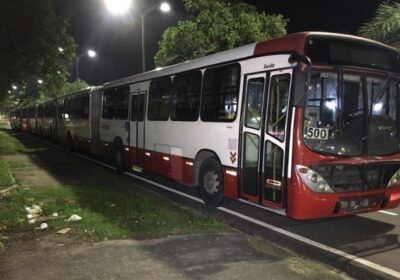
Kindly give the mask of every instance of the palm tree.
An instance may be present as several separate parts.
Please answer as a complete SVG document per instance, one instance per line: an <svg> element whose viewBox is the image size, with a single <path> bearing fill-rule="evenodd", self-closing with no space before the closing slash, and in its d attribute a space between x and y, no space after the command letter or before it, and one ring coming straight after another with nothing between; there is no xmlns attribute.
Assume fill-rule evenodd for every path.
<svg viewBox="0 0 400 280"><path fill-rule="evenodd" d="M359 31L359 35L368 38L379 41L392 46L400 50L400 3L393 3L389 1L384 1L378 8L375 15L370 22L363 24Z"/></svg>

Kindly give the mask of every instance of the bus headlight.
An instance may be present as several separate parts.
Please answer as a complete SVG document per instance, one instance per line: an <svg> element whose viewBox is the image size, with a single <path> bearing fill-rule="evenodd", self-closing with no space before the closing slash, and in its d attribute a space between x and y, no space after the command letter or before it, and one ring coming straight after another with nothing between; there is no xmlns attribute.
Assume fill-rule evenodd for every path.
<svg viewBox="0 0 400 280"><path fill-rule="evenodd" d="M305 166L300 165L296 165L296 170L303 182L305 184L312 190L316 192L320 192L331 193L335 192L332 189L323 177L313 170Z"/></svg>
<svg viewBox="0 0 400 280"><path fill-rule="evenodd" d="M399 185L400 183L400 169L398 169L394 174L389 181L387 185L387 187L391 187L395 185Z"/></svg>

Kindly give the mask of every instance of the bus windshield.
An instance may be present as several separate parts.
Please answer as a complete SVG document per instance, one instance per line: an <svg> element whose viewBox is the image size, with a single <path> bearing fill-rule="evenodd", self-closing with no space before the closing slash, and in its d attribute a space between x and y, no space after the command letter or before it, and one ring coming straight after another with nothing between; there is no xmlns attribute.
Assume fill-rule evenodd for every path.
<svg viewBox="0 0 400 280"><path fill-rule="evenodd" d="M304 142L312 150L326 154L349 156L357 156L366 155L373 156L386 155L399 152L400 148L400 136L399 132L400 116L399 106L400 102L398 97L399 91L399 81L390 75L384 76L377 76L339 71L335 72L318 72L314 71L311 74L304 116Z"/></svg>

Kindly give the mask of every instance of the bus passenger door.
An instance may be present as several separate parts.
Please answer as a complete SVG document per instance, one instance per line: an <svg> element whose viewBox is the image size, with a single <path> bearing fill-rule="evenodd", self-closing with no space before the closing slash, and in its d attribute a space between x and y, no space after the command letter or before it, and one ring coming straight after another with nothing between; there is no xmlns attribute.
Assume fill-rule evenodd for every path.
<svg viewBox="0 0 400 280"><path fill-rule="evenodd" d="M260 203L261 165L260 161L261 157L263 137L263 119L264 103L266 102L265 93L268 81L266 72L261 74L251 75L247 76L245 94L244 116L242 120L242 138L241 159L240 188L241 196L251 202L256 203Z"/></svg>
<svg viewBox="0 0 400 280"><path fill-rule="evenodd" d="M130 152L131 157L131 161L133 165L133 170L138 171L142 171L144 166L145 152L145 111L146 95L146 91L138 91L131 94L130 102L131 102L130 106L131 110L130 119L130 135L129 135L131 151Z"/></svg>
<svg viewBox="0 0 400 280"><path fill-rule="evenodd" d="M241 152L240 196L250 202L260 204L270 208L283 208L284 189L285 185L284 174L287 164L285 164L285 151L287 134L287 118L291 76L292 69L247 76L245 91L244 109L242 121Z"/></svg>

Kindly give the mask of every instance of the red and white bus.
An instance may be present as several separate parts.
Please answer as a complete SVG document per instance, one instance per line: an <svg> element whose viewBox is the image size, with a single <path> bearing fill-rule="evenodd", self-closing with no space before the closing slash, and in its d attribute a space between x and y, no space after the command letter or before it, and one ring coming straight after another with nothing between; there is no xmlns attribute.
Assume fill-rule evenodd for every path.
<svg viewBox="0 0 400 280"><path fill-rule="evenodd" d="M97 147L96 152L113 160L118 169L130 168L137 172L149 171L198 188L201 197L208 205L219 206L225 197L241 200L296 219L309 219L341 216L396 207L400 204L400 57L396 50L380 43L353 36L327 33L308 32L292 34L282 38L253 44L105 84L90 95L90 117L86 118L91 131L88 142Z"/></svg>

